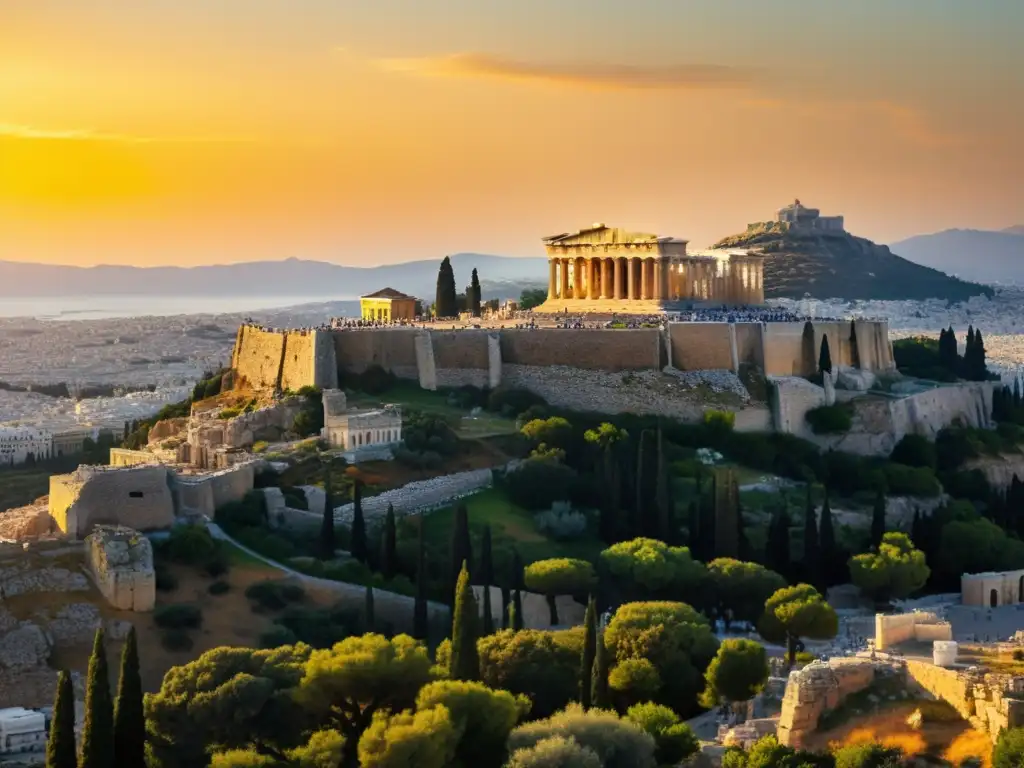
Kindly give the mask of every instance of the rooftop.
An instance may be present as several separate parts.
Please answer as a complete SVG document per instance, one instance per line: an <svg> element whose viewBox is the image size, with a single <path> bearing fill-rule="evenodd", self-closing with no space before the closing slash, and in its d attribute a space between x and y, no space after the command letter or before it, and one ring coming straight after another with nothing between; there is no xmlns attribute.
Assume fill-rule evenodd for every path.
<svg viewBox="0 0 1024 768"><path fill-rule="evenodd" d="M407 299L412 300L414 297L396 290L389 287L387 287L373 293L361 296L364 299Z"/></svg>

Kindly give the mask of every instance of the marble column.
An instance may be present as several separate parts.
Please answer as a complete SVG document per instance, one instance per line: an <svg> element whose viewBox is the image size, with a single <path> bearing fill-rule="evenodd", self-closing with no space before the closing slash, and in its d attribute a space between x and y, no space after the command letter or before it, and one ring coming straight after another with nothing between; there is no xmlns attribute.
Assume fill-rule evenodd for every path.
<svg viewBox="0 0 1024 768"><path fill-rule="evenodd" d="M556 298L557 282L557 261L552 257L549 261L549 279L548 300Z"/></svg>
<svg viewBox="0 0 1024 768"><path fill-rule="evenodd" d="M568 298L569 285L568 280L568 266L569 260L565 258L559 259L560 277L560 285L559 298L564 300Z"/></svg>
<svg viewBox="0 0 1024 768"><path fill-rule="evenodd" d="M587 265L586 271L587 275L587 298L591 300L599 299L599 277L597 272L598 260L594 258L589 258L586 263Z"/></svg>
<svg viewBox="0 0 1024 768"><path fill-rule="evenodd" d="M650 298L649 291L650 263L649 259L644 258L640 260L640 279L639 294L638 298L642 300L646 300Z"/></svg>
<svg viewBox="0 0 1024 768"><path fill-rule="evenodd" d="M612 260L604 258L600 260L601 278L601 282L600 299L608 299L612 297L610 291L612 284L611 274Z"/></svg>
<svg viewBox="0 0 1024 768"><path fill-rule="evenodd" d="M636 290L636 260L631 257L627 257L627 299L632 301L637 299Z"/></svg>
<svg viewBox="0 0 1024 768"><path fill-rule="evenodd" d="M659 300L664 299L663 282L665 276L663 266L663 262L660 258L653 261L653 269L654 287L652 299Z"/></svg>

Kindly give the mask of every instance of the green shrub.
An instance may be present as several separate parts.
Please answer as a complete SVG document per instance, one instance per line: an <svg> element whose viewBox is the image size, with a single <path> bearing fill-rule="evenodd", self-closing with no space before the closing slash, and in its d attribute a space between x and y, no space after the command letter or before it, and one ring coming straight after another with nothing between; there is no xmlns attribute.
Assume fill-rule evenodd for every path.
<svg viewBox="0 0 1024 768"><path fill-rule="evenodd" d="M259 647L265 649L271 649L286 645L293 645L297 642L297 638L291 630L284 626L276 625L261 633L259 637Z"/></svg>
<svg viewBox="0 0 1024 768"><path fill-rule="evenodd" d="M219 551L219 545L204 525L180 525L173 528L164 546L164 551L168 558L176 562L193 565L207 561L214 557Z"/></svg>
<svg viewBox="0 0 1024 768"><path fill-rule="evenodd" d="M153 615L156 625L164 629L192 629L199 628L202 624L202 612L199 607L187 604L174 604L156 607Z"/></svg>
<svg viewBox="0 0 1024 768"><path fill-rule="evenodd" d="M907 434L896 445L890 455L890 460L897 463L913 467L923 467L935 470L937 463L937 457L934 444L922 435Z"/></svg>
<svg viewBox="0 0 1024 768"><path fill-rule="evenodd" d="M254 442L252 448L252 452L257 454L265 452L269 446L269 443L266 441L260 440Z"/></svg>
<svg viewBox="0 0 1024 768"><path fill-rule="evenodd" d="M167 592L173 591L177 588L179 583L175 574L166 568L159 565L155 567L155 586L157 590Z"/></svg>
<svg viewBox="0 0 1024 768"><path fill-rule="evenodd" d="M883 467L889 494L928 497L938 496L941 491L941 486L932 470L924 467L911 467L890 462Z"/></svg>
<svg viewBox="0 0 1024 768"><path fill-rule="evenodd" d="M703 415L703 423L709 427L715 429L731 431L734 427L735 423L735 413L731 411L713 410L706 410Z"/></svg>
<svg viewBox="0 0 1024 768"><path fill-rule="evenodd" d="M161 644L166 650L174 652L191 650L194 644L193 640L187 631L183 629L172 628L168 629L161 633Z"/></svg>
<svg viewBox="0 0 1024 768"><path fill-rule="evenodd" d="M215 521L228 531L243 526L261 526L266 522L267 516L264 492L258 490L247 492L241 501L229 502L216 509L215 514Z"/></svg>
<svg viewBox="0 0 1024 768"><path fill-rule="evenodd" d="M541 397L526 389L508 388L499 387L491 392L488 398L487 409L514 418L525 412L532 406L547 406L546 401Z"/></svg>
<svg viewBox="0 0 1024 768"><path fill-rule="evenodd" d="M812 430L816 434L831 434L848 432L852 424L852 410L848 405L836 403L830 406L822 406L809 410L805 417Z"/></svg>
<svg viewBox="0 0 1024 768"><path fill-rule="evenodd" d="M210 584L208 588L208 593L215 596L224 594L230 591L230 585L227 581L219 580Z"/></svg>
<svg viewBox="0 0 1024 768"><path fill-rule="evenodd" d="M268 558L277 562L283 562L302 554L291 541L280 535L261 528L244 528L232 532L236 539L245 546Z"/></svg>
<svg viewBox="0 0 1024 768"><path fill-rule="evenodd" d="M512 503L532 511L550 509L555 502L572 500L577 482L577 474L572 468L555 461L543 459L531 459L523 462L514 470L506 473L501 480L501 484Z"/></svg>
<svg viewBox="0 0 1024 768"><path fill-rule="evenodd" d="M245 596L266 610L276 611L286 608L289 604L301 602L305 599L305 592L301 586L281 581L263 581L250 585L245 591Z"/></svg>
<svg viewBox="0 0 1024 768"><path fill-rule="evenodd" d="M225 420L231 419L241 414L242 410L240 407L230 407L221 410L218 416L220 419Z"/></svg>

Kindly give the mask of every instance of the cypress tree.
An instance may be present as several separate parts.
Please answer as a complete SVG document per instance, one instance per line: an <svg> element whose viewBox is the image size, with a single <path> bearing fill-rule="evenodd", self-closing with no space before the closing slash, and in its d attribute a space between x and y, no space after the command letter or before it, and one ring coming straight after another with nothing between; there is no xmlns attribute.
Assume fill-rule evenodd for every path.
<svg viewBox="0 0 1024 768"><path fill-rule="evenodd" d="M427 578L423 519L421 514L419 521L419 531L416 582L416 593L414 607L413 635L415 639L426 641L428 634Z"/></svg>
<svg viewBox="0 0 1024 768"><path fill-rule="evenodd" d="M435 310L437 318L449 318L457 316L457 293L454 273L450 259L447 255L442 261L440 266L437 280L435 302Z"/></svg>
<svg viewBox="0 0 1024 768"><path fill-rule="evenodd" d="M382 539L381 562L381 571L386 579L394 578L397 563L396 542L397 537L395 515L393 505L389 503L386 514L384 530Z"/></svg>
<svg viewBox="0 0 1024 768"><path fill-rule="evenodd" d="M451 567L450 596L454 601L455 590L460 573L463 568L468 569L472 559L472 552L468 518L468 509L464 503L458 502L455 508L455 518L452 532L451 555Z"/></svg>
<svg viewBox="0 0 1024 768"><path fill-rule="evenodd" d="M856 333L856 328L855 321L851 320L850 327L849 343L851 352L851 363L853 367L860 368L861 366L861 362L858 343Z"/></svg>
<svg viewBox="0 0 1024 768"><path fill-rule="evenodd" d="M517 632L518 615L516 611L516 606L514 602L509 602L507 606L506 615L503 620L504 624L503 628L510 628Z"/></svg>
<svg viewBox="0 0 1024 768"><path fill-rule="evenodd" d="M473 317L480 317L481 313L481 288L476 267L471 272L471 281L470 290L468 298L470 303L470 310Z"/></svg>
<svg viewBox="0 0 1024 768"><path fill-rule="evenodd" d="M491 635L494 631L491 601L491 589L494 579L493 571L491 533L489 525L485 525L481 539L481 551L480 566L478 576L483 587L483 612L481 630L481 635Z"/></svg>
<svg viewBox="0 0 1024 768"><path fill-rule="evenodd" d="M737 500L735 506L737 541L737 558L743 561L751 561L753 558L753 551L745 531L745 523L742 508L737 495Z"/></svg>
<svg viewBox="0 0 1024 768"><path fill-rule="evenodd" d="M975 333L975 340L973 353L971 363L971 378L975 381L984 381L987 376L986 352L981 331L978 329Z"/></svg>
<svg viewBox="0 0 1024 768"><path fill-rule="evenodd" d="M46 768L77 768L75 725L75 707L73 687L70 675L66 670L60 670L46 749Z"/></svg>
<svg viewBox="0 0 1024 768"><path fill-rule="evenodd" d="M591 698L591 706L596 708L611 709L611 698L608 683L608 678L610 661L609 656L604 640L604 630L597 634L595 646L595 655L593 664Z"/></svg>
<svg viewBox="0 0 1024 768"><path fill-rule="evenodd" d="M912 519L910 537L911 535L911 541L918 545L923 539L923 531L920 510L915 507Z"/></svg>
<svg viewBox="0 0 1024 768"><path fill-rule="evenodd" d="M1020 378L1016 377L1014 380L1013 391L1013 398L1012 400L1014 407L1021 407L1022 396Z"/></svg>
<svg viewBox="0 0 1024 768"><path fill-rule="evenodd" d="M522 608L522 604L520 590L517 588L514 593L513 601L511 605L510 619L511 627L514 631L519 631L524 629L524 620Z"/></svg>
<svg viewBox="0 0 1024 768"><path fill-rule="evenodd" d="M580 703L584 709L589 709L592 701L593 674L597 640L597 612L595 600L591 595L588 601L584 621L584 640L581 655L580 680Z"/></svg>
<svg viewBox="0 0 1024 768"><path fill-rule="evenodd" d="M113 712L105 647L104 631L102 627L96 630L93 648L88 667L85 706L85 716L83 728L80 768L109 768L114 765Z"/></svg>
<svg viewBox="0 0 1024 768"><path fill-rule="evenodd" d="M819 584L821 574L818 572L819 558L819 550L817 516L813 500L811 483L807 484L804 527L804 542L803 565L808 583Z"/></svg>
<svg viewBox="0 0 1024 768"><path fill-rule="evenodd" d="M886 496L880 488L877 493L872 513L870 533L871 538L870 543L872 548L877 551L886 530Z"/></svg>
<svg viewBox="0 0 1024 768"><path fill-rule="evenodd" d="M366 632L374 632L376 624L375 619L375 612L373 588L367 584L365 591L364 618Z"/></svg>
<svg viewBox="0 0 1024 768"><path fill-rule="evenodd" d="M773 514L769 529L766 558L770 564L770 569L789 579L792 574L790 547L790 536L789 532L790 520L787 509L783 505Z"/></svg>
<svg viewBox="0 0 1024 768"><path fill-rule="evenodd" d="M635 493L634 508L632 517L631 532L632 536L637 537L643 536L647 533L646 518L646 505L645 501L646 493L644 478L644 446L646 431L641 431L638 441L635 474Z"/></svg>
<svg viewBox="0 0 1024 768"><path fill-rule="evenodd" d="M362 508L362 480L356 477L353 487L353 518L351 532L351 555L361 563L365 563L367 559L367 546L365 521Z"/></svg>
<svg viewBox="0 0 1024 768"><path fill-rule="evenodd" d="M319 541L320 559L325 560L334 559L336 547L334 508L331 480L331 470L329 465L325 467L324 486L325 497Z"/></svg>
<svg viewBox="0 0 1024 768"><path fill-rule="evenodd" d="M836 543L833 518L829 500L828 490L826 487L821 514L819 533L819 558L820 566L818 571L824 587L830 587L837 583L839 570L842 566L842 558Z"/></svg>
<svg viewBox="0 0 1024 768"><path fill-rule="evenodd" d="M657 526L658 538L667 543L672 543L673 535L673 515L669 472L665 456L665 448L660 425L657 431L657 456L655 502L657 513Z"/></svg>
<svg viewBox="0 0 1024 768"><path fill-rule="evenodd" d="M464 563L458 578L453 616L450 675L453 680L475 681L479 679L480 673L477 645L478 633L478 615L476 602L473 593L468 569Z"/></svg>
<svg viewBox="0 0 1024 768"><path fill-rule="evenodd" d="M695 501L691 501L688 512L689 524L689 533L688 544L692 557L697 560L703 561L706 559L702 551L701 546L700 515L698 503Z"/></svg>
<svg viewBox="0 0 1024 768"><path fill-rule="evenodd" d="M819 353L818 368L820 373L832 373L832 363L829 346L827 334L823 334Z"/></svg>
<svg viewBox="0 0 1024 768"><path fill-rule="evenodd" d="M136 631L133 625L129 631L122 651L119 682L114 709L114 719L113 728L115 765L119 768L145 768L145 717L143 707L143 693L140 673Z"/></svg>

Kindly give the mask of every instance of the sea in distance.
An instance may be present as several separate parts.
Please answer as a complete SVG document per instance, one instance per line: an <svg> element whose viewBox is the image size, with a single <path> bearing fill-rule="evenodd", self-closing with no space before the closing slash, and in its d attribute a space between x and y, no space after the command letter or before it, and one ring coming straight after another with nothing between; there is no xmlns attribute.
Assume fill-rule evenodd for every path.
<svg viewBox="0 0 1024 768"><path fill-rule="evenodd" d="M291 307L303 304L326 302L359 301L357 297L308 295L304 296L239 296L233 297L211 296L160 296L95 295L91 296L59 296L6 298L0 299L0 318L28 317L53 321L96 320L117 318L206 314L233 314Z"/></svg>

